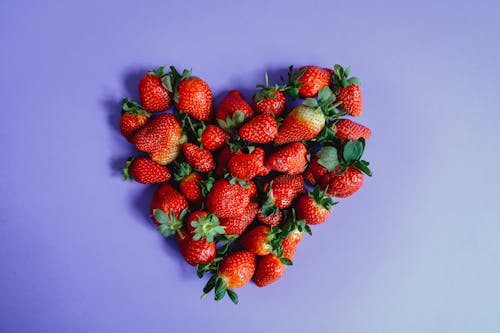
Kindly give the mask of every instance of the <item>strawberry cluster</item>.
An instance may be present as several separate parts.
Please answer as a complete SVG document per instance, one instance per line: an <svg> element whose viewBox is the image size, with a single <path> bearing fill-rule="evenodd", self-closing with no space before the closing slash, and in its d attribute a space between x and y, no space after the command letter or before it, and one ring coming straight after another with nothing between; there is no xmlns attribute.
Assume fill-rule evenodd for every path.
<svg viewBox="0 0 500 333"><path fill-rule="evenodd" d="M335 65L333 69L306 66L296 70L290 67L287 81L270 87L266 73L265 85L259 85L250 105L238 90L229 91L214 113L212 92L208 84L187 70L180 73L172 66L168 72L163 67L145 74L138 84L140 103L123 99L120 126L123 136L144 154L128 160L123 171L124 178L146 184L159 183L152 199L150 215L159 232L166 237L175 237L182 255L189 264L197 267L197 275L211 274L203 291L203 297L214 289L216 301L227 295L235 303L239 302L235 290L252 281L260 288L278 280L292 262L297 247L305 231L311 235L310 225L320 224L326 221L334 204L333 198L346 198L362 187L364 174L371 176L367 161L361 159L366 141L371 135L370 129L343 116L359 116L362 111L362 98L359 79L349 76L350 69ZM288 111L287 100L302 98L302 103Z"/></svg>

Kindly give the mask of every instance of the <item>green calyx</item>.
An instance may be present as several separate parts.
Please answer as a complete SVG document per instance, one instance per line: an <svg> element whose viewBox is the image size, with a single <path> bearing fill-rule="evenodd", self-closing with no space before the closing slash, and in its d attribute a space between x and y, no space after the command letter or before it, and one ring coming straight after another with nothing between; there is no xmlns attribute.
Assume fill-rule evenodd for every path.
<svg viewBox="0 0 500 333"><path fill-rule="evenodd" d="M288 79L288 83L285 89L286 93L295 100L299 95L299 88L305 83L297 81L304 75L304 74L307 68L305 67L301 69L301 70L294 73L293 66L289 66Z"/></svg>
<svg viewBox="0 0 500 333"><path fill-rule="evenodd" d="M265 200L261 205L260 209L260 213L265 217L268 217L274 214L278 214L278 210L279 210L275 205L275 201L274 196L272 190L272 181L269 185L269 189Z"/></svg>
<svg viewBox="0 0 500 333"><path fill-rule="evenodd" d="M317 98L308 98L302 103L306 106L322 112L327 119L335 119L346 114L346 111L338 111L337 108L341 103L336 101L336 96L329 87L323 87L319 92Z"/></svg>
<svg viewBox="0 0 500 333"><path fill-rule="evenodd" d="M121 102L122 113L127 113L133 115L143 115L149 117L152 115L144 109L140 104L132 100L127 98L123 98Z"/></svg>
<svg viewBox="0 0 500 333"><path fill-rule="evenodd" d="M331 82L336 89L337 87L337 91L339 87L346 87L353 84L360 86L361 84L360 80L358 78L354 77L349 78L350 70L350 66L347 66L345 69L341 66L335 63L334 68L334 72L331 79Z"/></svg>
<svg viewBox="0 0 500 333"><path fill-rule="evenodd" d="M171 237L177 233L182 238L182 234L180 231L183 225L183 220L188 212L187 208L180 213L178 219L175 215L172 209L168 215L163 211L159 209L153 209L153 215L156 221L161 224L156 229L165 237Z"/></svg>
<svg viewBox="0 0 500 333"><path fill-rule="evenodd" d="M362 138L355 140L349 140L345 141L342 147L341 162L342 167L337 174L340 175L346 171L349 166L355 167L355 168L369 176L373 176L371 170L368 168L369 162L361 159L364 151L365 145L365 140Z"/></svg>
<svg viewBox="0 0 500 333"><path fill-rule="evenodd" d="M124 167L121 169L122 173L122 177L125 182L127 180L132 181L133 179L132 175L130 173L130 168L134 160L134 158L133 157L129 157L126 162Z"/></svg>
<svg viewBox="0 0 500 333"><path fill-rule="evenodd" d="M264 99L274 99L276 96L276 92L282 91L286 91L287 90L287 86L281 86L277 84L273 86L269 86L269 81L267 71L265 74L265 85L260 85L262 84L257 85L256 88L260 89L255 95L255 100L257 104L261 102Z"/></svg>
<svg viewBox="0 0 500 333"><path fill-rule="evenodd" d="M180 181L192 173L192 169L190 165L188 163L184 162L183 162L178 166L177 171L174 175L174 179L177 181Z"/></svg>
<svg viewBox="0 0 500 333"><path fill-rule="evenodd" d="M332 198L326 195L326 194L328 187L322 190L319 186L316 186L313 190L313 192L309 192L309 196L314 199L316 203L324 207L325 209L330 210L332 206L334 206L338 202L334 202Z"/></svg>
<svg viewBox="0 0 500 333"><path fill-rule="evenodd" d="M148 74L159 76L161 79L162 84L164 88L170 92L173 92L174 82L174 80L172 72L165 72L165 70L166 66L165 65L158 68L159 69L149 71ZM172 68L173 66L169 67Z"/></svg>
<svg viewBox="0 0 500 333"><path fill-rule="evenodd" d="M217 271L219 263L222 259L222 257L217 257L209 263L205 264L199 264L196 266L197 270L197 275L200 279L201 278L203 277L205 273L210 273L215 274Z"/></svg>
<svg viewBox="0 0 500 333"><path fill-rule="evenodd" d="M215 290L215 300L218 301L222 300L225 297L226 293L234 304L238 304L238 296L233 290L228 288L226 282L222 276L215 274L207 281L207 283L203 289L203 295L200 297L203 299L213 290Z"/></svg>
<svg viewBox="0 0 500 333"><path fill-rule="evenodd" d="M245 115L243 111L239 110L236 110L232 115L228 115L225 120L217 119L217 122L219 126L225 130L230 133L235 133L238 128L242 125L245 119Z"/></svg>
<svg viewBox="0 0 500 333"><path fill-rule="evenodd" d="M213 242L215 237L219 235L225 234L225 227L220 226L220 222L218 218L214 215L210 213L206 214L208 215L202 217L200 216L197 221L192 221L191 225L194 229L194 233L193 240L205 239L209 242Z"/></svg>
<svg viewBox="0 0 500 333"><path fill-rule="evenodd" d="M211 190L215 182L215 179L212 172L210 174L209 172L207 179L199 183L199 184L201 188L203 198L204 197L206 197Z"/></svg>
<svg viewBox="0 0 500 333"><path fill-rule="evenodd" d="M318 163L324 167L330 172L336 169L340 164L337 148L333 146L324 146L317 154L318 159Z"/></svg>

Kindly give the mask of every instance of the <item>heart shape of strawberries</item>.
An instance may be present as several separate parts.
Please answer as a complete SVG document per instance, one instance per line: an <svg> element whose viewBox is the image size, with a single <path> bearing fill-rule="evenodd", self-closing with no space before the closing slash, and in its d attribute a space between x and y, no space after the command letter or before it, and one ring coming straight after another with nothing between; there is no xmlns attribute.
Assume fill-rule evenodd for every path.
<svg viewBox="0 0 500 333"><path fill-rule="evenodd" d="M197 266L197 275L212 274L203 290L203 297L214 289L216 301L227 295L235 303L239 303L235 290L252 281L260 288L278 280L292 263L297 246L305 232L311 234L310 226L326 222L334 203L333 198L346 198L362 187L364 174L371 176L367 161L361 159L366 141L371 135L370 129L345 117L359 116L362 111L362 98L359 79L349 76L350 69L335 65L333 69L307 65L295 71L291 65L287 82L271 86L266 73L264 85L258 85L250 105L238 90L229 91L214 113L212 90L207 83L186 69L181 73L173 67L167 72L165 67L146 73L138 84L140 104L129 99L122 99L121 133L144 155L127 160L123 173L124 178L146 184L159 183L152 199L150 216L158 231L165 237L176 237L181 254L190 265ZM303 99L301 104L287 110L287 99Z"/></svg>

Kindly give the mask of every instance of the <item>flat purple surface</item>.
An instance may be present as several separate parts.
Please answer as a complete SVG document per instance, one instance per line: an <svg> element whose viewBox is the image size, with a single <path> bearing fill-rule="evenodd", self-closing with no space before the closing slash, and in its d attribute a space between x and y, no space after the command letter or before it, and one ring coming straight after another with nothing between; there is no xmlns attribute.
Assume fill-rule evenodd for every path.
<svg viewBox="0 0 500 333"><path fill-rule="evenodd" d="M0 123L0 333L41 332L256 332L262 330L278 332L500 332L500 271L499 156L500 26L498 1L457 2L453 1L370 2L348 1L255 1L243 3L232 1L7 1L0 2L0 96L2 117ZM240 291L240 305L199 299L203 284L178 254L175 246L158 235L147 219L148 204L154 187L122 182L117 170L134 150L118 133L119 101L124 96L136 97L136 85L141 73L163 64L190 67L210 84L218 100L228 89L241 88L248 96L267 70L274 76L291 64L350 65L363 82L364 113L360 120L375 132L367 146L366 157L372 163L374 175L357 194L336 206L328 223L314 228L314 235L301 242L294 265L279 282L262 290L251 284Z"/></svg>

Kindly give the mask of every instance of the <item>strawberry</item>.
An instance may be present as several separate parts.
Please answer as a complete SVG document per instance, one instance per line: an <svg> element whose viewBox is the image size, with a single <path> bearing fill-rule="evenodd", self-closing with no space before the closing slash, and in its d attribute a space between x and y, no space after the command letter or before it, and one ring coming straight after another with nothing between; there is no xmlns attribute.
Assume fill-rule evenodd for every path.
<svg viewBox="0 0 500 333"><path fill-rule="evenodd" d="M289 79L289 88L288 93L293 97L299 96L303 98L312 97L316 96L321 89L328 86L330 82L333 71L326 68L321 68L317 66L305 66L300 68L293 74L293 66L290 66L290 70L288 75Z"/></svg>
<svg viewBox="0 0 500 333"><path fill-rule="evenodd" d="M248 231L241 237L240 241L242 246L247 250L258 255L262 256L271 253L272 248L270 242L273 237L271 232L271 228L265 225L259 225Z"/></svg>
<svg viewBox="0 0 500 333"><path fill-rule="evenodd" d="M328 217L330 213L330 209L334 204L333 200L329 197L325 197L325 190L321 191L319 187L315 187L313 191L307 194L302 194L297 201L295 208L298 219L303 219L308 224L314 225L324 223Z"/></svg>
<svg viewBox="0 0 500 333"><path fill-rule="evenodd" d="M271 170L271 169L266 166L265 163L265 151L261 147L257 147L252 151L252 155L253 155L258 159L261 166L260 170L257 175L260 176L264 176L268 175Z"/></svg>
<svg viewBox="0 0 500 333"><path fill-rule="evenodd" d="M269 254L258 258L255 274L253 280L258 287L263 287L268 285L276 281L282 277L285 271L286 266L277 256L272 254Z"/></svg>
<svg viewBox="0 0 500 333"><path fill-rule="evenodd" d="M348 119L339 119L331 128L335 133L335 135L342 140L355 140L361 138L368 140L371 136L371 130L367 127L355 122Z"/></svg>
<svg viewBox="0 0 500 333"><path fill-rule="evenodd" d="M214 175L219 178L223 177L226 171L227 164L230 159L232 156L232 152L229 146L225 146L219 153L217 157L216 169L215 170Z"/></svg>
<svg viewBox="0 0 500 333"><path fill-rule="evenodd" d="M156 163L147 157L142 157L132 158L132 157L128 159L124 168L122 168L123 176L123 180L134 180L140 183L144 184L148 184L164 182L168 181L171 177L171 173L167 167Z"/></svg>
<svg viewBox="0 0 500 333"><path fill-rule="evenodd" d="M166 81L170 80L170 73L164 75L164 68L163 66L154 71L150 71L141 78L138 87L140 99L142 104L147 111L152 112L157 112L167 110L171 105L171 92L167 88L168 82Z"/></svg>
<svg viewBox="0 0 500 333"><path fill-rule="evenodd" d="M310 183L312 185L316 185L316 184L320 177L328 172L328 171L325 167L318 163L319 157L315 155L307 167L303 174L304 179Z"/></svg>
<svg viewBox="0 0 500 333"><path fill-rule="evenodd" d="M288 259L293 261L297 246L298 244L301 240L303 236L303 231L300 231L296 229L294 229L287 237L282 243L283 251L283 257Z"/></svg>
<svg viewBox="0 0 500 333"><path fill-rule="evenodd" d="M342 171L342 167L340 167L336 170L326 174L320 178L320 184L322 188L328 187L327 194L335 197L344 198L350 196L356 192L360 189L363 183L363 173L356 168L352 167L347 167L344 172L340 173Z"/></svg>
<svg viewBox="0 0 500 333"><path fill-rule="evenodd" d="M282 172L287 174L294 175L302 173L307 162L307 149L305 145L299 142L295 142L283 147L269 156L266 162L266 166L271 169L275 171Z"/></svg>
<svg viewBox="0 0 500 333"><path fill-rule="evenodd" d="M219 127L214 125L208 124L202 131L201 136L200 134L199 140L203 148L208 149L206 150L214 151L218 150L224 146L229 140L229 136L223 129Z"/></svg>
<svg viewBox="0 0 500 333"><path fill-rule="evenodd" d="M286 98L284 93L285 87L277 85L270 87L267 72L265 75L265 85L257 85L257 87L261 89L253 96L252 101L253 107L257 113L264 114L269 114L275 117L279 116L285 110L286 104Z"/></svg>
<svg viewBox="0 0 500 333"><path fill-rule="evenodd" d="M324 128L327 119L337 118L343 114L337 111L336 107L340 104L335 101L335 96L332 92L329 87L324 87L319 91L317 99L309 98L305 100L303 104L297 106L288 114L279 128L278 133L274 141L278 145L296 141L308 141L316 138Z"/></svg>
<svg viewBox="0 0 500 333"><path fill-rule="evenodd" d="M187 114L200 121L207 121L212 119L213 115L213 107L212 92L208 84L200 78L192 76L190 71L186 70L183 71L182 76L172 65L171 67L173 80L175 84L173 88L174 95L173 96L175 106L180 111Z"/></svg>
<svg viewBox="0 0 500 333"><path fill-rule="evenodd" d="M215 242L209 242L207 239L203 238L195 240L193 235L182 228L180 232L177 236L177 240L181 254L184 258L190 265L194 266L202 264L207 264L211 262L215 259L216 255L216 247Z"/></svg>
<svg viewBox="0 0 500 333"><path fill-rule="evenodd" d="M189 165L198 170L206 173L212 171L215 167L215 163L212 154L207 150L199 147L194 144L190 143L185 143L183 146L183 153L186 160Z"/></svg>
<svg viewBox="0 0 500 333"><path fill-rule="evenodd" d="M283 219L283 215L281 211L282 210L277 209L276 212L268 216L264 216L260 210L257 215L257 219L262 223L271 227L280 225Z"/></svg>
<svg viewBox="0 0 500 333"><path fill-rule="evenodd" d="M242 216L238 217L228 218L224 218L220 220L220 224L225 227L225 231L227 235L233 235L240 236L246 229L251 223L254 219L258 211L258 203L250 202L246 208Z"/></svg>
<svg viewBox="0 0 500 333"><path fill-rule="evenodd" d="M208 210L220 218L238 217L243 215L247 206L248 206L250 200L249 195L250 194L248 190L242 187L238 183L230 184L226 179L218 179L214 184L211 190L208 194L205 203Z"/></svg>
<svg viewBox="0 0 500 333"><path fill-rule="evenodd" d="M175 231L179 230L182 225L182 218L189 207L185 197L169 184L162 184L154 193L151 205L150 214L153 222L164 230L159 230L162 234L170 236L175 233Z"/></svg>
<svg viewBox="0 0 500 333"><path fill-rule="evenodd" d="M262 144L267 143L273 141L277 134L278 130L278 126L276 121L271 115L267 114L262 114L256 116L243 125L239 130L239 136L244 140L256 143L260 143Z"/></svg>
<svg viewBox="0 0 500 333"><path fill-rule="evenodd" d="M343 109L351 116L359 116L362 112L362 97L360 85L361 85L359 78L353 77L349 78L350 70L350 65L344 69L341 65L334 65L334 73L332 77L332 82L336 96L338 101L342 102L340 106Z"/></svg>
<svg viewBox="0 0 500 333"><path fill-rule="evenodd" d="M245 100L242 95L240 91L236 90L232 90L227 94L221 102L217 111L216 116L219 126L229 132L233 131L243 123L245 119L250 117L253 115L253 111L251 107Z"/></svg>
<svg viewBox="0 0 500 333"><path fill-rule="evenodd" d="M246 154L240 151L240 152L234 154L230 159L227 164L227 168L230 173L235 177L240 180L248 180L253 178L261 171L262 167L262 161L257 156L252 153Z"/></svg>
<svg viewBox="0 0 500 333"><path fill-rule="evenodd" d="M220 262L217 269L217 273L210 278L204 288L202 298L206 296L211 290L215 288L215 300L220 301L227 293L233 303L238 304L238 296L232 289L241 288L249 282L254 274L256 266L255 254L247 251L238 251L224 257Z"/></svg>
<svg viewBox="0 0 500 333"><path fill-rule="evenodd" d="M200 173L192 171L190 165L186 163L181 163L176 174L174 176L175 180L179 182L179 187L182 194L191 202L196 204L200 204L203 200L202 189L201 185L203 181L203 177Z"/></svg>
<svg viewBox="0 0 500 333"><path fill-rule="evenodd" d="M251 180L250 180L247 182L248 186L246 189L248 193L249 197L251 200L256 199L258 194L258 190L256 184Z"/></svg>
<svg viewBox="0 0 500 333"><path fill-rule="evenodd" d="M124 97L122 101L122 113L120 121L120 130L123 136L130 142L132 142L133 136L137 131L140 128L145 125L148 120L151 114L142 107L137 103Z"/></svg>
<svg viewBox="0 0 500 333"><path fill-rule="evenodd" d="M183 136L181 127L179 122L175 116L171 114L161 114L147 123L145 126L139 129L134 137L133 142L138 150L149 153L152 160L157 163L163 165L167 165L178 157L182 143L185 141L185 136Z"/></svg>
<svg viewBox="0 0 500 333"><path fill-rule="evenodd" d="M263 216L268 216L273 214L277 214L277 210L286 208L292 205L293 201L297 195L304 191L304 178L300 175L280 175L271 181L271 183L266 184L267 191L267 197L260 210Z"/></svg>

